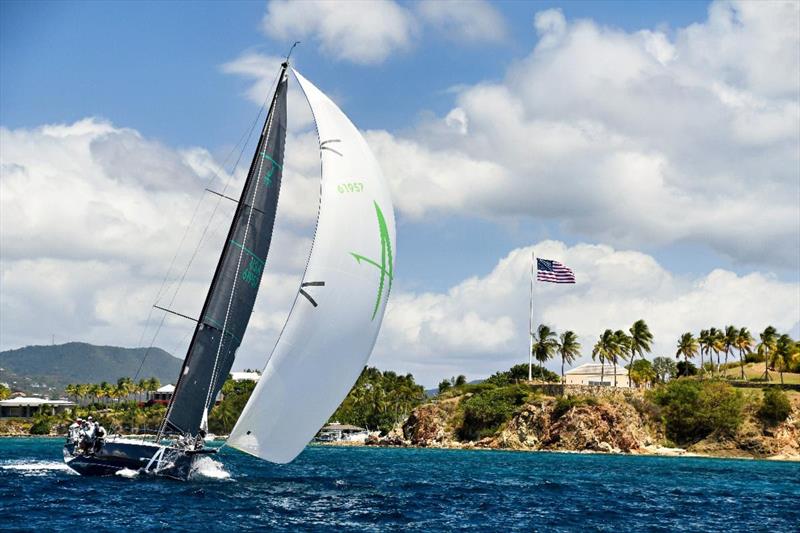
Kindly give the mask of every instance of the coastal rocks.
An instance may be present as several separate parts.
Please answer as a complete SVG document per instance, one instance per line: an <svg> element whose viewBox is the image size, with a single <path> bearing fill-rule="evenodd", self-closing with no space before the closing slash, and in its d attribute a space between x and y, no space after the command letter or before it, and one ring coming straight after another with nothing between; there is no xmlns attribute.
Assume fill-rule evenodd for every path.
<svg viewBox="0 0 800 533"><path fill-rule="evenodd" d="M615 453L636 451L643 447L649 440L646 429L635 409L626 403L590 405L575 407L566 412L553 426L551 439L544 444L548 449L569 450L589 450Z"/></svg>
<svg viewBox="0 0 800 533"><path fill-rule="evenodd" d="M458 405L458 398L423 405L414 409L402 427L403 438L413 446L426 447L452 447L456 440L450 420L454 415Z"/></svg>
<svg viewBox="0 0 800 533"><path fill-rule="evenodd" d="M492 447L522 450L594 451L613 453L637 451L652 442L652 436L634 408L624 402L611 404L602 403L572 407L558 417L553 402L525 405L508 423L492 441Z"/></svg>
<svg viewBox="0 0 800 533"><path fill-rule="evenodd" d="M551 439L552 406L545 403L540 404L528 404L522 407L518 414L511 419L506 426L490 443L490 447L502 448L516 450L540 450L543 442Z"/></svg>

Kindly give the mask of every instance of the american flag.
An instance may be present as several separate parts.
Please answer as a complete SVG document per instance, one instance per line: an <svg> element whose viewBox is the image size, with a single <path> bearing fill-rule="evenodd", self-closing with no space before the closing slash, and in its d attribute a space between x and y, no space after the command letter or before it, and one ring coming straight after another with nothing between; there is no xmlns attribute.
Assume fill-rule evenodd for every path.
<svg viewBox="0 0 800 533"><path fill-rule="evenodd" d="M566 283L575 284L575 277L573 271L557 261L537 258L537 280L542 281L556 283Z"/></svg>

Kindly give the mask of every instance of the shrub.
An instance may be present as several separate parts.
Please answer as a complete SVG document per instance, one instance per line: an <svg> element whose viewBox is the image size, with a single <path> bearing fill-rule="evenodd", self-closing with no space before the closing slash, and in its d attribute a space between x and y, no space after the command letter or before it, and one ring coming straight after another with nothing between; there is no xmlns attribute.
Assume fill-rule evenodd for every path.
<svg viewBox="0 0 800 533"><path fill-rule="evenodd" d="M597 400L592 397L575 396L567 397L562 396L557 399L553 413L553 418L557 419L561 417L572 408L587 405L597 405Z"/></svg>
<svg viewBox="0 0 800 533"><path fill-rule="evenodd" d="M498 386L504 386L516 383L522 381L527 381L529 368L527 364L524 363L513 366L507 371L503 371L497 372L485 380L486 383L491 383ZM555 383L560 383L561 379L559 375L546 369L543 370L537 366L532 367L532 376L534 380L540 380Z"/></svg>
<svg viewBox="0 0 800 533"><path fill-rule="evenodd" d="M744 357L745 363L763 363L765 359L764 355L760 354L756 352L749 352L751 353L746 353Z"/></svg>
<svg viewBox="0 0 800 533"><path fill-rule="evenodd" d="M693 363L685 361L681 361L676 364L677 376L680 377L685 377L697 375L698 371L697 367Z"/></svg>
<svg viewBox="0 0 800 533"><path fill-rule="evenodd" d="M786 420L791 412L791 405L787 396L784 391L776 388L769 388L764 391L763 400L757 414L759 418L767 425L776 425Z"/></svg>
<svg viewBox="0 0 800 533"><path fill-rule="evenodd" d="M29 431L30 435L49 435L51 431L52 424L48 417L39 417L34 420L34 422Z"/></svg>
<svg viewBox="0 0 800 533"><path fill-rule="evenodd" d="M462 405L464 412L462 424L458 431L459 438L466 440L475 440L493 434L504 423L510 419L517 407L524 404L530 395L529 391L518 385L487 389L465 400Z"/></svg>
<svg viewBox="0 0 800 533"><path fill-rule="evenodd" d="M703 382L685 379L678 379L660 387L652 393L652 398L661 408L662 419L665 425L667 436L679 444L697 441L715 432L724 435L732 435L743 422L742 410L744 402L742 394L726 383L718 381Z"/></svg>

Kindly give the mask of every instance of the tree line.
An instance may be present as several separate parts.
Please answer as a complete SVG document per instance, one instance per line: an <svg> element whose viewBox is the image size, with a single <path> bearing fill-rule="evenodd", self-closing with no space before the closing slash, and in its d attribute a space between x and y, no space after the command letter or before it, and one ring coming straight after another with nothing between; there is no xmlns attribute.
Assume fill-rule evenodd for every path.
<svg viewBox="0 0 800 533"><path fill-rule="evenodd" d="M82 403L83 400L89 399L94 403L102 401L106 403L110 400L117 400L128 397L132 395L142 397L144 394L154 392L161 386L160 382L157 378L153 377L146 379L142 379L137 383L128 377L118 378L116 384L104 381L100 383L90 384L69 384L65 387L65 391L68 396L74 399L75 403Z"/></svg>
<svg viewBox="0 0 800 533"><path fill-rule="evenodd" d="M606 329L592 347L592 360L601 363L601 383L604 379L605 364L610 363L614 368L614 386L617 386L617 366L624 363L628 371L628 385L664 380L671 375L690 375L695 372L689 360L699 355L701 359L700 370L701 374L706 371L705 358L710 362L709 370L712 375L721 376L723 368L729 368L728 359L737 354L741 373L741 379L746 380L744 367L747 362L765 362L763 379L770 381L769 370L778 370L783 385L783 373L789 371L800 372L800 342L794 340L787 334L779 334L775 327L769 326L758 336L761 342L757 342L746 327L728 326L722 329L712 328L701 330L696 338L692 332L685 333L678 339L675 357L684 361L676 365L666 357L656 357L652 363L644 357L651 352L654 337L645 321L641 319L634 322L627 331ZM545 362L560 357L562 383L565 376L565 365L571 365L580 355L581 345L576 334L569 330L559 334L549 326L540 324L533 334L532 356L539 364L539 375L543 374Z"/></svg>
<svg viewBox="0 0 800 533"><path fill-rule="evenodd" d="M789 371L800 372L800 342L794 340L787 334L779 334L775 327L769 325L760 333L758 343L746 326L740 328L730 325L723 329L711 328L701 330L696 338L692 332L685 332L678 341L676 357L683 357L688 366L689 360L700 355L700 372L704 374L707 366L704 362L704 356L708 358L710 374L719 376L723 367L727 369L729 357L737 351L742 380L746 380L744 368L749 359L754 362L764 362L764 372L761 377L766 381L770 380L769 370L778 371L782 385L784 381L784 372ZM721 362L721 354L724 354L724 363ZM713 360L716 355L716 364Z"/></svg>
<svg viewBox="0 0 800 533"><path fill-rule="evenodd" d="M606 329L593 346L592 359L601 362L601 383L604 379L605 363L611 363L614 368L614 386L617 387L617 366L623 361L629 361L629 366L633 369L637 354L643 361L645 353L650 353L653 340L653 336L644 320L639 319L627 331ZM540 374L543 370L544 363L556 357L560 357L562 383L565 379L565 365L572 364L580 355L581 345L576 334L569 330L558 335L556 331L541 323L533 334L532 355L540 364ZM632 383L633 372L628 372L629 387ZM655 372L651 372L652 378L656 377Z"/></svg>

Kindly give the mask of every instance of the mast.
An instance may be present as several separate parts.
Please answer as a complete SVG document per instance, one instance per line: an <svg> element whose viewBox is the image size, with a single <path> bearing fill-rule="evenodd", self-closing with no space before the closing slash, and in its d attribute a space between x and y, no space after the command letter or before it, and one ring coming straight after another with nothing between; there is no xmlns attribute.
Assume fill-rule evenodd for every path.
<svg viewBox="0 0 800 533"><path fill-rule="evenodd" d="M535 258L535 251L532 251L531 258L530 283L530 293L529 316L529 365L528 382L532 381L532 371L533 357L532 353L534 340L533 342L533 305L534 283L534 275L535 277L534 268L536 263Z"/></svg>
<svg viewBox="0 0 800 533"><path fill-rule="evenodd" d="M270 246L281 183L286 126L287 61L280 68L278 81L246 179L232 221L177 382L157 437L168 431L194 435L206 425L207 414L228 374L250 318Z"/></svg>

